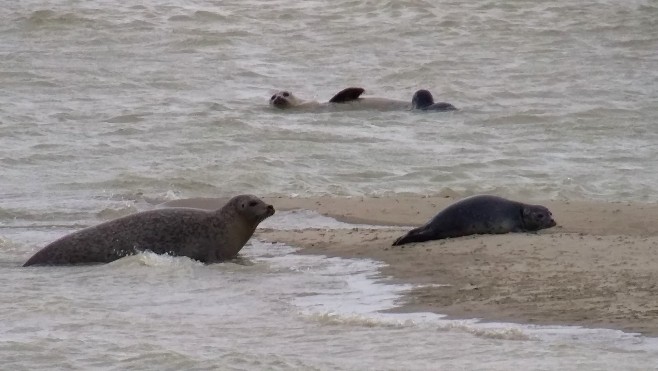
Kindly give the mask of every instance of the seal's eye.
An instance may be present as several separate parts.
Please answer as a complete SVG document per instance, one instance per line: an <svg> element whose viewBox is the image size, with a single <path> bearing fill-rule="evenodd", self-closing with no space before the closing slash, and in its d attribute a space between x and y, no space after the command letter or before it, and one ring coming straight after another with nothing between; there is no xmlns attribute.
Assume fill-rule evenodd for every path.
<svg viewBox="0 0 658 371"><path fill-rule="evenodd" d="M249 201L249 205L250 207L254 207L259 203L255 201L251 201L250 203Z"/></svg>
<svg viewBox="0 0 658 371"><path fill-rule="evenodd" d="M542 219L544 218L544 214L539 214L538 213L537 218L541 220Z"/></svg>
<svg viewBox="0 0 658 371"><path fill-rule="evenodd" d="M270 100L274 100L276 97L276 95L273 95L270 99Z"/></svg>
<svg viewBox="0 0 658 371"><path fill-rule="evenodd" d="M284 92L281 94L285 97L289 97L290 93L286 92Z"/></svg>

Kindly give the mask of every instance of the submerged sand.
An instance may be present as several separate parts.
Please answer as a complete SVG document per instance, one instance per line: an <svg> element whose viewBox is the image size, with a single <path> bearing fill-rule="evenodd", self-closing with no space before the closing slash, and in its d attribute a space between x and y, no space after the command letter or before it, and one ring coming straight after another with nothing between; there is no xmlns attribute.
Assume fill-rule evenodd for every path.
<svg viewBox="0 0 658 371"><path fill-rule="evenodd" d="M430 311L456 318L480 318L484 320L537 324L556 324L611 328L653 336L658 335L658 307L655 303L658 292L658 204L549 201L528 202L548 206L559 226L538 232L498 235L478 235L392 247L392 242L412 226L422 225L444 207L458 200L458 195L432 197L408 196L373 198L349 197L283 198L266 198L278 210L309 209L345 222L393 226L387 229L363 228L337 229L304 229L285 231L259 228L255 238L283 243L303 248L299 252L351 258L369 258L387 263L381 272L383 278L417 285L399 304L399 311ZM183 205L213 208L212 200L197 200Z"/></svg>

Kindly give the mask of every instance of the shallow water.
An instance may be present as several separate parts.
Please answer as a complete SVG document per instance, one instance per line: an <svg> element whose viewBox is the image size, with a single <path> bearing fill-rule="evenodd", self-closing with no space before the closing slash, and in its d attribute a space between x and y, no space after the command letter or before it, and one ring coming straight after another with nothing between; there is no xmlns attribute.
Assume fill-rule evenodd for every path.
<svg viewBox="0 0 658 371"><path fill-rule="evenodd" d="M80 267L50 267L20 268L19 253L11 254L0 273L7 286L2 295L1 334L0 353L7 369L33 368L58 369L291 369L346 370L369 369L432 369L507 370L518 365L532 369L648 369L658 362L658 340L611 330L581 329L573 327L547 327L446 320L437 315L425 313L387 314L378 311L393 307L401 294L412 286L389 284L377 277L378 262L366 260L351 260L294 254L293 248L253 240L245 249L240 263L206 265L187 259L146 253L121 259L110 264ZM309 214L284 212L272 218L266 226L284 229L303 224L309 227L348 227L330 219Z"/></svg>
<svg viewBox="0 0 658 371"><path fill-rule="evenodd" d="M97 267L23 269L18 266L41 246L65 233L176 198L251 193L262 195L379 195L400 192L432 194L449 188L464 193L488 192L528 199L577 199L657 201L658 113L658 7L654 1L508 2L397 1L379 2L338 1L143 2L139 6L110 0L95 1L11 1L0 8L0 268L6 286L0 295L0 353L4 367L80 369L436 369L647 369L655 366L658 350L653 340L606 330L550 329L444 321L430 314L382 315L375 310L392 306L403 288L373 282L377 263L297 256L290 248L255 242L243 250L250 265L226 264L205 267L185 259L142 255ZM324 101L346 86L364 86L371 95L407 100L421 87L462 110L452 113L354 111L294 114L270 109L266 101L275 90L289 89L304 99ZM347 226L305 215L276 214L272 227L283 228L323 225L333 229Z"/></svg>

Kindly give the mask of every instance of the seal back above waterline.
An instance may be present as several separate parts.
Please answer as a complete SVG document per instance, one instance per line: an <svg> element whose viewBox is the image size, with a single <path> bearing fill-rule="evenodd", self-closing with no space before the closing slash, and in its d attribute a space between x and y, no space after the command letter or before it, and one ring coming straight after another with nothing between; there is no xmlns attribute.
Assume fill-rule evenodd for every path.
<svg viewBox="0 0 658 371"><path fill-rule="evenodd" d="M269 101L269 105L275 108L285 110L293 110L303 112L351 111L356 110L394 111L405 110L411 110L411 104L407 101L386 98L372 97L362 97L366 89L358 87L348 87L335 94L328 102L322 103L315 101L306 101L298 98L289 91L280 91L271 96Z"/></svg>
<svg viewBox="0 0 658 371"><path fill-rule="evenodd" d="M499 234L515 232L537 231L541 229L550 228L556 225L551 213L545 206L526 204L491 195L476 195L459 201L443 209L426 224L418 228L413 229L395 241L393 247L413 242L419 242L464 236L476 234Z"/></svg>
<svg viewBox="0 0 658 371"><path fill-rule="evenodd" d="M152 251L158 254L168 254L176 256L185 256L207 263L218 262L234 258L250 238L260 222L275 213L274 208L253 195L240 195L232 198L228 203L218 210L210 211L188 208L166 208L151 210L133 214L78 231L65 236L46 246L31 257L23 266L40 265L65 265L99 263L105 263L146 250Z"/></svg>

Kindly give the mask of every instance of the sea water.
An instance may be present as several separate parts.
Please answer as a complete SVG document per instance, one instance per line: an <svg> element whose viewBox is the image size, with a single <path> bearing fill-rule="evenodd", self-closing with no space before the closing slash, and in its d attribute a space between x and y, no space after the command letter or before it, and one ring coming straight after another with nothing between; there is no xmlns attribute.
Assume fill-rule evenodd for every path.
<svg viewBox="0 0 658 371"><path fill-rule="evenodd" d="M408 286L390 284L376 275L380 262L298 255L294 246L272 245L254 239L244 248L242 262L206 266L185 258L141 254L101 266L24 269L20 265L44 244L72 231L180 197L225 197L240 193L282 196L432 194L448 189L466 193L487 192L530 199L575 199L658 202L658 91L658 5L652 1L471 1L231 1L143 2L49 0L4 2L0 10L0 273L4 287L0 295L0 369L230 369L371 370L652 369L658 362L658 345L650 338L609 330L480 323L475 320L449 321L434 313L388 314L380 311L394 306ZM416 89L429 89L438 101L448 101L461 109L451 113L358 111L311 113L282 112L267 107L268 97L284 88L305 99L324 101L346 86L363 86L370 95L409 100ZM264 223L273 228L351 228L316 215L279 213Z"/></svg>

